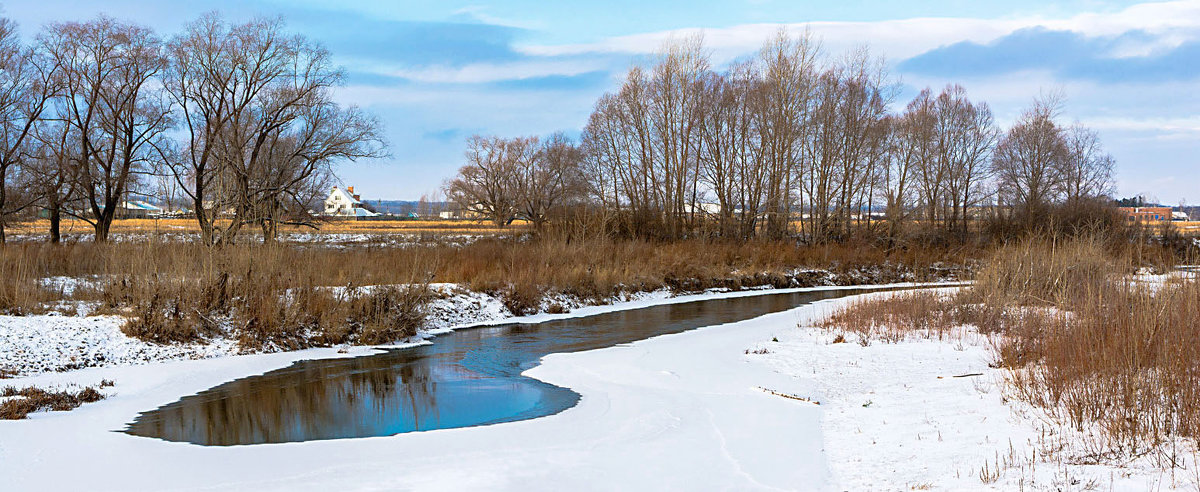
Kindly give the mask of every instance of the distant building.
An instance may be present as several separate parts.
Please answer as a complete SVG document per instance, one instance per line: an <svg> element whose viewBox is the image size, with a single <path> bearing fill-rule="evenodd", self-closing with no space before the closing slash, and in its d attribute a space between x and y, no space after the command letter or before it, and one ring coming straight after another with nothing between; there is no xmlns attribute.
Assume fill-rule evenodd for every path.
<svg viewBox="0 0 1200 492"><path fill-rule="evenodd" d="M1190 217L1188 213L1183 211L1173 211L1171 214L1171 219L1174 221L1190 221Z"/></svg>
<svg viewBox="0 0 1200 492"><path fill-rule="evenodd" d="M458 208L456 208L449 210L445 210L438 212L437 217L444 220L465 219L471 219L476 220L485 219L486 215L478 211Z"/></svg>
<svg viewBox="0 0 1200 492"><path fill-rule="evenodd" d="M164 209L145 201L125 201L117 204L115 217L122 219L140 219L157 217L163 214Z"/></svg>
<svg viewBox="0 0 1200 492"><path fill-rule="evenodd" d="M685 204L684 210L686 214L704 214L716 216L720 214L722 210L720 203L702 202L701 203L691 204Z"/></svg>
<svg viewBox="0 0 1200 492"><path fill-rule="evenodd" d="M1135 222L1153 222L1168 221L1173 219L1173 213L1171 207L1121 207L1120 210L1125 213L1129 220Z"/></svg>
<svg viewBox="0 0 1200 492"><path fill-rule="evenodd" d="M360 196L354 193L354 187L348 187L344 190L338 187L333 187L329 196L324 202L324 215L344 217L375 217L381 215L374 211L366 204L362 201Z"/></svg>

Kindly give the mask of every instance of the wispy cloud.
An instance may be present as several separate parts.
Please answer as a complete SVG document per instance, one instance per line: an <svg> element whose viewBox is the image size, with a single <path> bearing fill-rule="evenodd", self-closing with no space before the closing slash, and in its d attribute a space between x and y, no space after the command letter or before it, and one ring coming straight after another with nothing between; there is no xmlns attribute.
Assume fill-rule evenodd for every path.
<svg viewBox="0 0 1200 492"><path fill-rule="evenodd" d="M893 59L906 59L943 46L961 42L988 43L1023 29L1034 28L1078 33L1087 36L1117 36L1132 31L1140 31L1154 35L1149 42L1127 47L1129 55L1160 47L1177 46L1190 40L1200 39L1200 2L1185 0L1181 1L1141 4L1111 13L1084 13L1057 19L1036 17L1001 19L932 17L861 22L818 22L771 24L746 24L727 27L679 29L613 37L595 43L573 44L554 44L516 43L515 49L533 55L566 55L590 53L615 53L638 54L652 53L667 40L696 33L704 34L706 44L721 62L756 50L769 35L781 28L796 34L809 30L820 38L829 51L838 52L857 45L868 44Z"/></svg>
<svg viewBox="0 0 1200 492"><path fill-rule="evenodd" d="M1027 70L1045 70L1068 79L1090 79L1115 82L1185 80L1200 77L1200 64L1194 62L1200 58L1200 40L1191 40L1172 46L1158 40L1156 36L1140 30L1126 32L1116 36L1086 36L1076 32L1035 27L1022 29L989 43L983 44L967 41L939 48L909 59L899 64L901 71L943 75L997 75ZM1131 46L1144 47L1148 44L1166 47L1131 51Z"/></svg>
<svg viewBox="0 0 1200 492"><path fill-rule="evenodd" d="M601 71L608 67L606 62L590 58L538 58L534 57L508 62L493 62L473 63L460 66L435 65L427 66L383 68L377 66L375 72L416 82L429 83L478 84L538 78L551 76L570 77Z"/></svg>

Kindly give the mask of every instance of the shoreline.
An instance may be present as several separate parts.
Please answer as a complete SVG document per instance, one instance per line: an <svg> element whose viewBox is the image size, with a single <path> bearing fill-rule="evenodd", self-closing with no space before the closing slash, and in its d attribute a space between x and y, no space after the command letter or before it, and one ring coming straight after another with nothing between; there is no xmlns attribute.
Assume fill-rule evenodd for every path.
<svg viewBox="0 0 1200 492"><path fill-rule="evenodd" d="M303 490L395 488L425 490L548 490L569 487L704 488L831 490L950 490L1041 489L1074 481L1110 485L1117 490L1172 487L1162 472L1136 467L1036 463L1030 483L1020 461L1037 442L1037 419L1028 407L1003 399L1003 370L988 367L990 348L987 338L967 330L947 340L911 339L897 343L831 344L833 334L810 325L839 306L883 292L826 300L744 321L700 328L592 351L551 354L523 374L580 393L581 403L563 412L536 419L478 427L436 430L380 437L215 448L136 437L117 432L132 415L231 379L259 373L302 359L356 356L323 349L127 367L95 368L30 378L52 380L107 377L117 381L112 398L68 412L38 413L26 421L0 422L0 473L14 489L186 490L207 489ZM991 482L980 479L981 469L996 463L1003 469ZM122 456L140 456L134 468Z"/></svg>
<svg viewBox="0 0 1200 492"><path fill-rule="evenodd" d="M69 316L55 313L23 316L0 315L0 368L15 376L0 380L0 384L9 385L16 380L53 372L66 372L92 367L114 367L180 360L198 360L286 351L274 347L245 351L231 337L219 336L201 342L166 344L153 343L127 336L120 330L127 317L112 315L87 316L87 307L83 307L84 315ZM768 286L749 287L737 290L711 289L701 292L679 294L666 289L621 294L598 304L566 296L551 296L544 299L539 314L512 316L498 296L466 289L456 284L435 284L430 286L438 295L426 307L428 314L423 328L413 337L387 344L371 345L338 345L308 348L329 348L355 353L378 348L400 348L424 343L437 335L464 328L515 323L534 323L665 304L715 298L795 292L828 288L861 288L865 285L827 285L779 288ZM806 274L822 276L823 283L830 284L835 276L824 270L797 270ZM569 312L554 314L545 312L553 304L569 306ZM934 285L959 281L949 280L923 283L910 282L893 285Z"/></svg>

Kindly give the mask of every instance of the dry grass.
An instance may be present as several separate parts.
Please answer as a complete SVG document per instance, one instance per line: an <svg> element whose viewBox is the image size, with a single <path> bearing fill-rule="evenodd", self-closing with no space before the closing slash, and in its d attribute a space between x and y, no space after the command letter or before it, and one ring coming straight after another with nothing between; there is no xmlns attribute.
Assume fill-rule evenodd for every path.
<svg viewBox="0 0 1200 492"><path fill-rule="evenodd" d="M39 265L30 262L22 255L7 255L0 251L0 314L21 315L36 313L41 311L43 303L50 300L51 293L47 292L39 283L40 271Z"/></svg>
<svg viewBox="0 0 1200 492"><path fill-rule="evenodd" d="M1046 305L1055 306L1068 305L1077 299L1094 295L1112 277L1132 273L1133 267L1127 256L1122 257L1110 253L1100 241L1094 238L1082 238L1059 242L1029 239L1003 246L996 250L977 274L971 300L994 305Z"/></svg>
<svg viewBox="0 0 1200 492"><path fill-rule="evenodd" d="M18 420L26 418L28 414L43 410L58 411L68 411L87 403L91 403L102 400L106 397L94 387L86 387L78 391L52 391L34 387L17 388L10 386L0 390L0 397L6 397L11 398L0 403L0 420ZM100 388L113 385L112 381L101 381Z"/></svg>
<svg viewBox="0 0 1200 492"><path fill-rule="evenodd" d="M1100 438L1088 444L1095 458L1139 456L1179 437L1194 439L1200 436L1200 285L1195 281L1165 285L1156 289L1135 286L1128 282L1115 279L1103 289L1078 299L1050 314L1043 315L1002 348L1003 363L1014 369L1011 380L1019 397L1044 408L1080 431L1098 429ZM1009 348L1020 343L1019 351Z"/></svg>
<svg viewBox="0 0 1200 492"><path fill-rule="evenodd" d="M1132 254L1114 254L1095 239L1082 238L1065 241L1024 241L998 249L978 273L976 284L955 296L942 296L926 292L858 302L834 313L824 325L833 330L857 334L864 344L875 338L893 342L911 333L940 334L957 325L975 325L982 332L998 333L997 364L1009 370L1011 395L1045 410L1051 416L1085 438L1086 461L1143 456L1178 438L1193 439L1200 437L1200 282L1194 279L1149 286L1130 279Z"/></svg>
<svg viewBox="0 0 1200 492"><path fill-rule="evenodd" d="M543 297L550 292L601 302L617 294L666 288L689 292L715 287L735 289L764 285L784 286L811 285L826 281L824 274L797 272L800 267L827 268L839 273L843 283L882 282L934 278L946 272L932 266L941 262L963 264L963 250L886 250L868 245L834 245L799 247L790 242L733 242L694 240L665 243L632 240L531 238L485 238L463 246L416 243L400 247L359 246L341 247L244 244L212 249L187 242L154 240L104 244L80 243L68 244L14 243L0 248L0 267L11 273L0 277L1 310L16 314L47 310L47 302L65 297L39 284L39 279L54 276L94 279L92 285L75 290L73 299L98 302L101 312L131 317L125 332L143 339L161 343L198 341L218 333L233 334L248 349L270 346L287 349L341 343L382 343L413 334L421 321L421 308L429 294L422 288L358 289L365 286L420 285L430 282L451 282L498 295L513 313L524 314L540 310Z"/></svg>
<svg viewBox="0 0 1200 492"><path fill-rule="evenodd" d="M854 333L859 343L865 346L877 339L893 342L901 340L910 333L921 333L942 339L949 330L961 324L955 313L953 296L932 292L912 292L853 301L838 309L820 325L824 328L835 332L845 341L844 333Z"/></svg>
<svg viewBox="0 0 1200 492"><path fill-rule="evenodd" d="M1020 252L1004 252L980 272L981 279L1009 279L1002 282L980 282L974 289L978 298L1042 304L1048 308L1034 311L1014 330L1008 330L999 354L1002 364L1012 369L1011 385L1020 398L1041 407L1082 432L1098 430L1097 438L1088 444L1095 459L1138 456L1178 437L1194 439L1200 436L1200 283L1194 280L1147 287L1129 279L1129 262L1106 255L1092 241L1082 240L1064 244L1032 243L1020 245Z"/></svg>

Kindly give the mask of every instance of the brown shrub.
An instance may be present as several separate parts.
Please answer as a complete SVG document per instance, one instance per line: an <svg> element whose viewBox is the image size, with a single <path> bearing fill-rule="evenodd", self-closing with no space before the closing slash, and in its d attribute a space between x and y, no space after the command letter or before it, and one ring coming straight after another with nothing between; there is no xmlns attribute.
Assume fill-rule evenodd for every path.
<svg viewBox="0 0 1200 492"><path fill-rule="evenodd" d="M996 348L999 364L1011 370L1011 386L1016 396L1040 407L1077 429L1101 431L1102 438L1089 443L1094 457L1128 457L1143 454L1175 437L1200 438L1200 284L1195 279L1149 287L1133 282L1128 275L1141 254L1135 249L1113 252L1094 239L1086 237L1062 242L1026 241L1000 249L980 272L977 282L962 298L962 303L975 303L977 325L1004 334Z"/></svg>
<svg viewBox="0 0 1200 492"><path fill-rule="evenodd" d="M1108 437L1095 452L1104 455L1133 456L1152 449L1175 436L1200 438L1200 304L1200 285L1195 281L1165 285L1155 290L1116 280L1093 297L1077 300L1068 311L1047 317L1040 323L1029 323L1023 333L1015 333L1001 349L1001 356L1007 366L1021 369L1014 372L1013 381L1019 396L1044 407L1079 429L1098 426Z"/></svg>
<svg viewBox="0 0 1200 492"><path fill-rule="evenodd" d="M416 335L425 317L423 308L429 296L429 290L424 286L405 286L374 289L370 294L354 298L348 304L350 325L358 327L360 332L358 342L367 345L385 344Z"/></svg>
<svg viewBox="0 0 1200 492"><path fill-rule="evenodd" d="M1130 263L1114 258L1098 240L1091 237L1060 242L1028 239L998 248L977 273L974 285L969 291L970 301L998 306L1011 305L1070 305L1073 300L1090 296L1102 288L1113 274L1122 274L1131 271Z"/></svg>
<svg viewBox="0 0 1200 492"><path fill-rule="evenodd" d="M94 285L75 290L73 299L97 301L99 312L131 317L125 333L157 343L194 342L224 332L237 338L246 349L270 345L284 349L353 342L409 333L416 316L368 307L361 308L384 317L377 324L326 291L333 288L379 285L418 285L431 281L460 283L475 290L496 293L514 314L536 313L546 292L551 291L601 303L620 293L669 288L688 292L715 287L738 289L762 285L810 285L828 280L793 274L799 268L825 268L850 273L861 267L885 264L888 271L934 272L930 266L943 261L962 264L969 250L928 251L917 248L881 248L871 244L799 246L793 241L722 241L699 239L665 242L587 237L490 238L460 246L420 243L397 248L355 244L336 247L277 244L235 244L215 249L188 242L167 242L155 239L109 244L73 243L57 245L18 243L0 248L0 266L20 275L0 275L0 292L21 293L27 297L6 303L26 312L48 299L32 285L41 277L58 276L94 279ZM881 276L840 275L845 282L879 281Z"/></svg>
<svg viewBox="0 0 1200 492"><path fill-rule="evenodd" d="M838 309L821 324L824 329L857 334L860 345L868 345L875 337L891 342L898 342L910 333L918 333L943 338L948 330L963 322L954 315L958 312L952 296L938 293L918 291L891 295L884 297L855 300Z"/></svg>
<svg viewBox="0 0 1200 492"><path fill-rule="evenodd" d="M0 402L0 419L7 420L18 420L23 419L30 413L42 410L63 411L68 411L87 403L95 402L103 399L104 395L92 387L86 387L77 392L63 391L51 391L34 387L27 387L20 389L10 386L0 390L0 397L19 397Z"/></svg>

